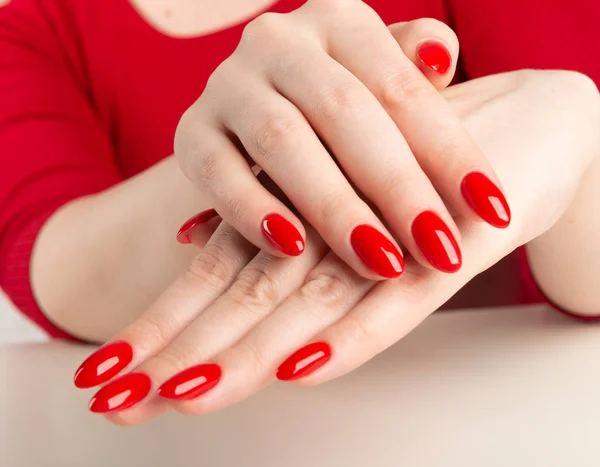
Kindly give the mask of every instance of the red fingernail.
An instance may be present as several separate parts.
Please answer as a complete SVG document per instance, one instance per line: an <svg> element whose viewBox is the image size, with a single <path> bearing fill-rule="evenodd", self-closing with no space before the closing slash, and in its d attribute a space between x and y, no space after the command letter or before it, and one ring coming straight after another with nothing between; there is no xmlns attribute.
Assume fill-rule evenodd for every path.
<svg viewBox="0 0 600 467"><path fill-rule="evenodd" d="M503 194L497 186L488 178L484 174L477 172L472 172L463 179L461 186L461 191L466 201L477 214L485 221L491 225L498 228L506 228L510 224L511 214L508 204Z"/></svg>
<svg viewBox="0 0 600 467"><path fill-rule="evenodd" d="M404 269L404 260L400 252L391 241L376 229L368 225L360 225L353 230L351 237L351 243L354 250L367 267L379 275L388 278L395 278L401 275Z"/></svg>
<svg viewBox="0 0 600 467"><path fill-rule="evenodd" d="M103 346L86 359L77 370L74 377L74 383L77 388L90 388L108 381L119 373L132 361L133 355L133 350L131 346L125 342L119 341Z"/></svg>
<svg viewBox="0 0 600 467"><path fill-rule="evenodd" d="M282 216L276 213L273 213L266 216L261 223L262 230L264 234L271 242L274 246L285 254L291 256L298 256L304 251L305 245L302 236L295 226L288 221Z"/></svg>
<svg viewBox="0 0 600 467"><path fill-rule="evenodd" d="M330 359L332 354L331 348L326 342L316 342L308 345L298 350L282 363L276 374L278 380L287 381L295 380L307 376L322 366Z"/></svg>
<svg viewBox="0 0 600 467"><path fill-rule="evenodd" d="M178 232L176 237L178 242L182 244L190 244L191 240L189 234L196 226L201 225L209 221L219 214L213 209L208 209L194 216L185 222Z"/></svg>
<svg viewBox="0 0 600 467"><path fill-rule="evenodd" d="M133 406L139 402L147 396L151 388L151 380L145 373L130 373L119 378L100 389L90 401L89 406L89 410L96 413L106 413L124 410Z"/></svg>
<svg viewBox="0 0 600 467"><path fill-rule="evenodd" d="M449 228L445 223L438 215L431 211L425 211L418 215L413 222L412 227L412 233L416 243L423 254L432 266L441 271L451 273L458 271L462 264L462 255L459 247L454 237Z"/></svg>
<svg viewBox="0 0 600 467"><path fill-rule="evenodd" d="M418 47L417 51L417 55L424 66L425 66L433 70L442 75L446 74L450 70L452 63L452 58L450 53L443 43L432 41L428 42L425 42Z"/></svg>
<svg viewBox="0 0 600 467"><path fill-rule="evenodd" d="M215 364L202 364L187 369L174 376L161 385L158 391L158 395L167 399L180 400L192 400L207 392L216 386L221 378L222 372L220 367Z"/></svg>

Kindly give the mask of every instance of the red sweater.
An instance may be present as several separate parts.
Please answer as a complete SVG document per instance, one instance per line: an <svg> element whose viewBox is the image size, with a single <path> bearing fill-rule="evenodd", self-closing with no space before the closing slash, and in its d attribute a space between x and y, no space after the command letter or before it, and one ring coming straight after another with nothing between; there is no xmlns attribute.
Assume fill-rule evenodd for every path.
<svg viewBox="0 0 600 467"><path fill-rule="evenodd" d="M45 220L59 207L70 200L101 191L147 168L171 154L174 131L180 115L201 94L205 82L215 67L233 51L239 40L244 23L199 38L175 39L158 32L145 22L127 0L13 0L0 9L0 285L20 310L54 337L70 337L50 323L36 304L29 282L29 262L34 241ZM469 79L499 72L525 68L548 68L576 70L587 74L600 84L600 35L596 32L600 19L600 0L369 0L368 4L374 7L388 24L423 17L434 17L451 25L458 34L461 44L460 79ZM287 12L299 7L305 0L282 0L271 6L270 11ZM538 293L532 300L542 300Z"/></svg>

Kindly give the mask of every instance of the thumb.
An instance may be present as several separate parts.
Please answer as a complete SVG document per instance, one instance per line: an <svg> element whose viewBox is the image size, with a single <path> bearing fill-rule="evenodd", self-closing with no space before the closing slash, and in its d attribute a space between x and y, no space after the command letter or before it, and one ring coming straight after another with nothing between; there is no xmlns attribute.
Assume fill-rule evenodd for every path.
<svg viewBox="0 0 600 467"><path fill-rule="evenodd" d="M388 28L400 46L404 53L423 73L438 90L442 90L450 84L455 74L459 53L459 41L453 30L445 24L437 20L429 18L425 18L412 21L393 24Z"/></svg>

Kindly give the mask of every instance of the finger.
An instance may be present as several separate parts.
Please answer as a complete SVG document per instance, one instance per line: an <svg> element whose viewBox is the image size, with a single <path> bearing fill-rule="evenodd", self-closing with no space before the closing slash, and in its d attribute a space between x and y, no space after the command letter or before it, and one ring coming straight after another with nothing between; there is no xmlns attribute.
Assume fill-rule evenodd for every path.
<svg viewBox="0 0 600 467"><path fill-rule="evenodd" d="M336 156L346 175L379 210L394 234L424 266L437 268L445 272L454 272L460 268L461 258L459 243L460 234L443 201L415 158L394 122L369 90L346 69L323 52L302 49L294 52L294 60L286 64L286 69L277 71L270 77L277 90L300 110ZM307 209L302 215L314 226L334 221L330 228L354 227L343 222L350 204L344 199L334 198L337 202L335 206L345 214L340 217L330 208L323 211L326 215L319 216ZM323 187L337 186L333 183L318 178L319 183L312 188L322 202L329 200L323 193ZM304 187L316 171L305 163L292 173L299 174L309 171L303 180ZM326 238L330 246L343 260L347 258ZM319 80L314 79L314 69L319 69ZM285 186L286 180L274 179ZM303 193L298 186L298 198ZM293 148L299 147L299 143L293 143ZM421 81L427 80L419 73ZM297 199L290 196L295 204Z"/></svg>
<svg viewBox="0 0 600 467"><path fill-rule="evenodd" d="M446 101L402 51L381 20L374 11L361 2L356 2L356 8L361 14L341 14L324 18L322 36L327 38L327 45L329 53L368 87L393 119L405 138L422 168L443 198L448 202L463 216L469 219L481 219L498 228L506 228L510 222L510 210L495 172ZM314 15L318 14L317 2L312 10L306 10ZM394 230L392 219L387 219Z"/></svg>
<svg viewBox="0 0 600 467"><path fill-rule="evenodd" d="M199 415L223 408L248 396L273 381L277 366L295 347L303 344L316 333L334 323L352 308L376 282L370 281L359 276L331 252L306 276L303 284L289 297L236 344L217 355L211 361L220 366L222 376L218 383L207 392L179 397L171 391L169 395L175 408L182 413ZM185 385L185 378L189 378L192 373L188 370L174 377L164 386Z"/></svg>
<svg viewBox="0 0 600 467"><path fill-rule="evenodd" d="M175 140L175 154L179 159L184 171L222 218L236 229L249 241L258 247L276 256L299 256L304 250L304 228L299 220L284 203L267 191L258 181L246 159L235 144L223 133L224 129L208 123L189 110L179 124ZM186 242L186 235L178 235L180 241Z"/></svg>
<svg viewBox="0 0 600 467"><path fill-rule="evenodd" d="M178 232L176 237L178 242L182 244L192 244L199 248L203 248L214 233L221 222L221 218L213 208L203 211L187 220L182 226Z"/></svg>
<svg viewBox="0 0 600 467"><path fill-rule="evenodd" d="M459 55L459 41L453 30L445 24L433 18L422 18L408 22L396 23L387 27L400 46L403 52L421 71L434 86L438 90L443 90L450 84L455 74Z"/></svg>
<svg viewBox="0 0 600 467"><path fill-rule="evenodd" d="M226 290L239 272L251 259L256 253L256 248L250 244L230 226L222 224L208 243L195 258L185 274L175 281L140 318L115 336L104 346L92 355L80 366L75 375L75 385L80 388L90 388L107 382L125 370L136 366L163 348L203 310Z"/></svg>
<svg viewBox="0 0 600 467"><path fill-rule="evenodd" d="M143 374L148 376L156 388L175 374L189 367L206 362L216 355L234 345L263 320L290 294L300 286L308 273L321 259L327 251L326 244L314 233L306 239L311 248L299 258L277 258L262 252L249 263L239 274L228 290L205 310L192 322L165 348L133 369L133 374ZM138 424L153 418L164 411L168 404L164 398L158 398L154 392L129 409L109 415L109 419L120 425ZM194 374L191 379L180 384L184 389L184 393L206 389L206 385L214 384L211 378L219 374L214 365L209 367L210 374ZM193 383L203 378L201 388L194 388Z"/></svg>
<svg viewBox="0 0 600 467"><path fill-rule="evenodd" d="M412 261L407 261L407 270L401 281L394 282L378 283L363 300L341 319L318 335L313 336L310 342L327 343L332 350L331 359L319 368L310 368L314 371L297 380L300 384L309 385L319 384L343 375L358 367L405 336L450 298L477 274L488 266L480 253L481 246L491 241L502 244L502 231L488 229L483 223L468 225L464 221L460 226L465 232L464 240L465 258L471 258L458 273L451 275L443 275L436 271L421 268ZM293 363L293 357L291 361L285 361L281 366L288 367Z"/></svg>
<svg viewBox="0 0 600 467"><path fill-rule="evenodd" d="M362 276L375 279L398 277L403 270L403 260L400 249L377 216L355 191L302 114L295 106L267 85L247 78L245 88L231 94L231 99L237 105L224 106L220 112L223 125L238 137L252 158L285 194L293 205L336 253ZM236 205L250 209L257 202L254 193L245 193L235 200ZM233 219L233 226L240 225ZM389 119L382 110L383 117ZM247 117L251 111L252 118Z"/></svg>

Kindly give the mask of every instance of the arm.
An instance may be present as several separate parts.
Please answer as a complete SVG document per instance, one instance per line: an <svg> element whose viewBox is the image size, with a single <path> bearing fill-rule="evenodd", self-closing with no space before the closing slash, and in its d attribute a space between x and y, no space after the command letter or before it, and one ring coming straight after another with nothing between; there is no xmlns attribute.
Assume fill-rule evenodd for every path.
<svg viewBox="0 0 600 467"><path fill-rule="evenodd" d="M122 182L98 194L71 201L53 215L43 227L36 243L31 265L32 286L38 301L48 317L60 327L87 340L102 341L138 317L190 262L195 250L178 244L174 235L183 220L195 211L204 210L206 206L180 171L172 157L131 179Z"/></svg>
<svg viewBox="0 0 600 467"><path fill-rule="evenodd" d="M600 274L600 155L597 155L583 180L575 199L561 218L551 229L528 244L527 251L532 273L541 290L551 302L564 309L575 314L592 317L600 317L600 289L598 285Z"/></svg>
<svg viewBox="0 0 600 467"><path fill-rule="evenodd" d="M69 50L69 42L60 38L52 14L45 10L53 4L27 0L17 0L0 9L0 284L17 306L55 337L68 337L61 329L86 340L100 341L136 317L182 269L193 253L193 248L176 245L174 232L185 217L206 207L179 173L172 157L128 181L123 181L115 162L110 139L95 114L86 94L87 85L83 66Z"/></svg>
<svg viewBox="0 0 600 467"><path fill-rule="evenodd" d="M600 15L600 3L589 0L573 2L551 2L543 15L539 15L539 6L534 2L506 2L506 9L491 8L489 2L465 1L450 3L455 21L454 26L461 43L463 71L470 79L521 68L575 70L591 78L588 83L582 81L578 85L591 90L590 95L599 93L593 87L592 80L600 86L600 67L598 61L586 59L590 51L600 49L600 36L595 32ZM600 249L598 239L600 235L600 156L596 155L595 161L588 160L589 167L577 193L571 193L569 197L572 201L567 210L547 232L539 232L527 238L527 253L532 273L540 289L551 302L566 311L584 316L600 315L600 291L597 284L600 273ZM582 115L573 115L581 124L575 131L593 135L591 139L584 136L580 141L589 141L598 137L600 126L597 105L596 114L585 124ZM562 157L578 157L574 147ZM515 34L505 34L508 29ZM581 109L591 107L582 104Z"/></svg>

